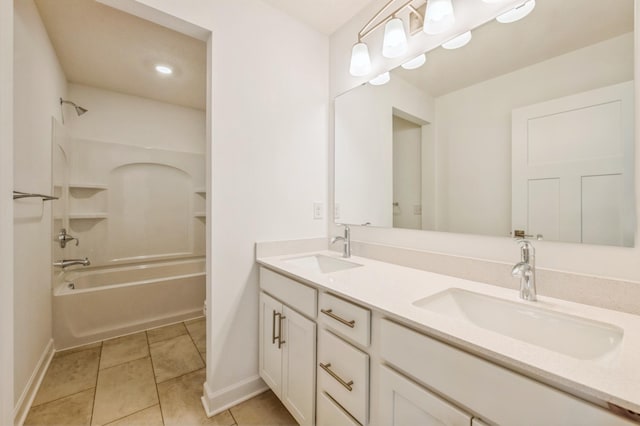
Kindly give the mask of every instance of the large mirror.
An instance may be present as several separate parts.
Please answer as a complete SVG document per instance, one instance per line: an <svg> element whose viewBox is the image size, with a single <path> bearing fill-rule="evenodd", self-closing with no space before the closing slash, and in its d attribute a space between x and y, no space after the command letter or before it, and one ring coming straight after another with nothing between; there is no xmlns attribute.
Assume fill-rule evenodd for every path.
<svg viewBox="0 0 640 426"><path fill-rule="evenodd" d="M634 167L634 0L603 2L594 0L538 0L535 10L524 19L507 25L492 21L473 30L471 43L454 51L440 48L427 52L427 64L415 70L393 69L389 83L379 86L363 85L335 98L335 222L509 237L518 229L529 235L542 235L545 240L624 246L633 246L635 226Z"/></svg>

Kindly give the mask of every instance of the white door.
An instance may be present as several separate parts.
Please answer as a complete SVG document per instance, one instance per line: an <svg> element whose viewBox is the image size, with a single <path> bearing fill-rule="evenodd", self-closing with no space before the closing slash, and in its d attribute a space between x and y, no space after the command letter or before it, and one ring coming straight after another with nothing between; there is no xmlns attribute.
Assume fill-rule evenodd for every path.
<svg viewBox="0 0 640 426"><path fill-rule="evenodd" d="M283 311L284 319L282 331L283 351L282 366L282 402L300 425L313 425L315 420L315 371L316 349L316 324L300 315L285 305Z"/></svg>
<svg viewBox="0 0 640 426"><path fill-rule="evenodd" d="M627 246L632 246L635 227L634 218L633 165L634 161L633 82L627 82L517 109L512 112L512 229L523 229L528 234L542 234L546 240Z"/></svg>
<svg viewBox="0 0 640 426"><path fill-rule="evenodd" d="M467 426L471 424L471 416L436 396L420 386L385 366L381 366L380 377L380 404L381 424L392 426L412 426L416 425L425 426Z"/></svg>
<svg viewBox="0 0 640 426"><path fill-rule="evenodd" d="M281 397L282 385L282 349L278 347L278 338L280 317L282 313L282 304L261 291L260 296L260 318L259 325L260 329L259 340L259 368L260 376L279 398Z"/></svg>

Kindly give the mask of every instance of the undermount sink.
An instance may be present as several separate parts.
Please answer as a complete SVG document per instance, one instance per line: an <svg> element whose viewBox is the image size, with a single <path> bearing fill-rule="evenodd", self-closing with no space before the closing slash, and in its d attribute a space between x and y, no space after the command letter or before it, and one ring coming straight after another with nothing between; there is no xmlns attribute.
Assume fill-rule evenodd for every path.
<svg viewBox="0 0 640 426"><path fill-rule="evenodd" d="M329 273L353 268L363 266L349 261L323 255L309 255L311 256L298 257L285 260L286 263L298 267L321 273Z"/></svg>
<svg viewBox="0 0 640 426"><path fill-rule="evenodd" d="M621 344L624 330L613 325L555 312L527 304L508 301L460 289L450 289L416 301L412 305L461 321L525 342L580 359L589 360L599 358L613 351Z"/></svg>

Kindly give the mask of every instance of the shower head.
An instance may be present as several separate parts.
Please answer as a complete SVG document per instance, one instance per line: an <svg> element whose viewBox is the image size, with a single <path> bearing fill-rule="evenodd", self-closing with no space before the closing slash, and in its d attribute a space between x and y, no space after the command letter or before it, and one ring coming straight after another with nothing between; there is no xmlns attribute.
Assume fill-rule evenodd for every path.
<svg viewBox="0 0 640 426"><path fill-rule="evenodd" d="M78 116L80 116L87 112L88 110L82 107L75 104L74 102L62 99L61 97L60 99L60 105L67 104L69 104L73 106Z"/></svg>

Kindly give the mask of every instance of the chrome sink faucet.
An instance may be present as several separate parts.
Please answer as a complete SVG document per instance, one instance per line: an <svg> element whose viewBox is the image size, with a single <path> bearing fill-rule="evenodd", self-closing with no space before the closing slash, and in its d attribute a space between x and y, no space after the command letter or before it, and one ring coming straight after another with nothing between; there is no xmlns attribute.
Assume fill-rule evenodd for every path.
<svg viewBox="0 0 640 426"><path fill-rule="evenodd" d="M344 236L336 236L332 238L330 243L331 245L338 241L343 241L343 253L342 258L351 258L351 251L350 230L350 226L346 224L339 224L340 226L344 226Z"/></svg>
<svg viewBox="0 0 640 426"><path fill-rule="evenodd" d="M520 298L529 301L535 301L537 300L535 280L535 249L531 243L531 242L525 239L520 239L516 241L520 243L521 261L512 267L512 276L520 278Z"/></svg>
<svg viewBox="0 0 640 426"><path fill-rule="evenodd" d="M90 262L88 258L86 257L83 259L70 259L57 261L53 263L53 266L62 267L63 269L69 266L76 265L89 266Z"/></svg>

